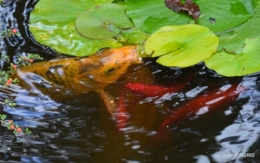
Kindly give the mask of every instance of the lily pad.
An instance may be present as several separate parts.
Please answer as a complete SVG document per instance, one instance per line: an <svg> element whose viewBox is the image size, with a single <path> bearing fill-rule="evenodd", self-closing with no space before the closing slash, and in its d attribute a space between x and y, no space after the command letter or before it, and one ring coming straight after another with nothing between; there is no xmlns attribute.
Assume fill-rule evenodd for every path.
<svg viewBox="0 0 260 163"><path fill-rule="evenodd" d="M260 36L256 38L252 39L246 39L245 43L245 47L243 49L242 54L231 54L224 51L213 55L209 59L205 60L205 63L208 68L214 70L219 74L225 76L230 76L228 77L235 76L242 76L260 71L260 64L258 64L260 61L260 48L259 44L260 40Z"/></svg>
<svg viewBox="0 0 260 163"><path fill-rule="evenodd" d="M223 50L224 49L229 52L232 53L241 54L243 49L245 40L248 38L254 38L260 36L260 27L259 29L260 23L260 3L259 1L256 7L254 16L245 23L225 33L219 35L220 41L219 51Z"/></svg>
<svg viewBox="0 0 260 163"><path fill-rule="evenodd" d="M198 20L199 24L202 25L206 26L211 30L214 32L221 32L237 26L245 22L253 16L255 11L254 10L255 5L254 4L254 0L202 0L195 0L195 1L199 6L201 13L201 15Z"/></svg>
<svg viewBox="0 0 260 163"><path fill-rule="evenodd" d="M249 19L254 15L254 0L209 0L194 0L195 3L198 4L200 11L200 16L198 20L198 23L207 27L214 32L221 32L229 29L239 25L245 22ZM185 13L176 13L172 11L165 6L164 0L126 0L126 9L127 13L132 19L137 27L147 32L152 33L159 29L161 27L169 25L181 25L189 23L194 23L194 20Z"/></svg>
<svg viewBox="0 0 260 163"><path fill-rule="evenodd" d="M99 4L104 3L112 2L114 0L87 0L89 1L81 0L64 0L60 1L46 0L40 0L36 5L34 11L30 15L30 22L29 26L35 40L44 45L52 47L55 50L61 53L74 56L86 56L95 53L99 50L105 47L110 47L115 48L120 47L123 45L114 39L98 40L93 40L87 39L81 36L76 32L75 27L75 23L77 16L91 7Z"/></svg>
<svg viewBox="0 0 260 163"><path fill-rule="evenodd" d="M95 6L92 7L88 10L79 15L76 21L75 27L79 34L87 38L94 39L108 39L116 36L121 32L120 28L130 28L134 26L132 22L127 16L125 12L124 7L120 5L109 3L104 3L106 4L102 4Z"/></svg>
<svg viewBox="0 0 260 163"><path fill-rule="evenodd" d="M164 0L126 0L125 3L125 8L128 15L133 21L137 28L139 28L144 31L150 33L152 33L164 26L171 25L181 25L189 23L194 23L194 21L191 17L186 14L180 13L182 14L176 13L167 8L164 3Z"/></svg>
<svg viewBox="0 0 260 163"><path fill-rule="evenodd" d="M35 23L30 25L30 28L35 39L39 41L41 44L46 45L51 47L55 50L59 52L67 55L78 56L87 56L95 53L101 49L105 47L113 47L117 48L122 46L122 44L118 42L118 41L114 39L100 40L93 40L87 39L79 35L75 30L74 22L70 22L69 24L65 25L62 26L53 24L54 25L46 25L40 22L39 23Z"/></svg>
<svg viewBox="0 0 260 163"><path fill-rule="evenodd" d="M112 2L114 0L87 0L89 1L83 0L64 0L60 1L46 0L42 0L37 3L33 11L30 15L30 23L33 22L38 22L43 21L50 24L55 23L61 24L62 23L66 24L66 23L71 21L75 21L78 15L87 9L91 7L99 4Z"/></svg>
<svg viewBox="0 0 260 163"><path fill-rule="evenodd" d="M164 66L177 67L187 67L198 63L210 57L217 49L219 41L217 36L211 31L206 27L198 25L192 24L176 26L166 26L161 28L150 36L145 43L144 49L146 54L155 57L161 57L156 61Z"/></svg>

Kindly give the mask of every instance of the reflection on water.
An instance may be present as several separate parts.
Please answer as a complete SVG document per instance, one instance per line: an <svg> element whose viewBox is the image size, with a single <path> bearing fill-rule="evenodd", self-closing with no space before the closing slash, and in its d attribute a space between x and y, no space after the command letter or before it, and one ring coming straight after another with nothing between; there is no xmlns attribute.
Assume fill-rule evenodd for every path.
<svg viewBox="0 0 260 163"><path fill-rule="evenodd" d="M222 148L211 155L216 162L228 162L230 161L243 162L243 160L251 160L250 162L257 159L256 153L253 149L257 147L259 139L260 132L259 128L260 124L259 104L259 97L260 93L259 91L259 87L256 87L255 82L248 81L243 84L251 87L251 91L245 92L248 94L244 94L244 96L248 95L250 98L247 104L243 104L238 116L234 122L234 123L228 126L222 130L220 134L216 136L216 140ZM252 77L246 80L257 79Z"/></svg>
<svg viewBox="0 0 260 163"><path fill-rule="evenodd" d="M122 162L131 163L196 162L200 163L215 162L260 162L259 142L260 124L259 103L260 95L259 74L242 78L227 78L221 77L209 71L202 65L197 65L191 68L184 69L164 68L158 65L152 60L148 60L142 65L132 66L127 74L123 76L115 83L105 89L118 100L122 91L125 91L126 98L125 102L129 117L122 133L118 131L115 121L107 111L102 101L96 93L92 92L75 97L58 103L50 99L48 95L14 86L10 88L0 87L0 100L2 101L7 98L14 100L18 105L14 108L2 105L1 111L21 127L29 127L33 134L28 135L14 135L4 127L0 127L0 160L11 162L82 162L109 163ZM189 115L185 116L170 128L170 134L171 141L166 145L161 144L153 145L151 141L167 115L175 112L192 99L226 85L240 82L248 88L242 94L229 105L223 105L211 113L202 108L195 116ZM167 93L159 97L145 97L141 95L136 95L123 89L124 83L135 82L142 82L148 84L157 84L168 86L178 81L185 81L185 77L192 74L196 75L185 88L178 92ZM27 42L25 46L26 39L21 37L11 40L0 41L1 52L5 51L9 54L21 54L22 50L43 52L45 48ZM9 26L21 26L14 16L14 12L17 8L16 4L30 8L35 1L30 0L26 1L8 1L6 8L0 7L2 28ZM51 53L47 48L46 55ZM21 31L23 37L27 33Z"/></svg>
<svg viewBox="0 0 260 163"><path fill-rule="evenodd" d="M9 131L3 127L1 136L3 144L0 149L1 159L22 161L23 162L57 162L61 161L74 162L123 162L171 162L175 160L183 162L221 162L257 159L258 155L259 120L258 107L260 92L259 94L258 78L248 82L237 78L230 79L219 77L215 77L206 71L204 75L197 75L182 91L151 98L147 97L133 95L131 92L126 92L126 101L129 117L125 128L122 133L118 132L115 122L106 109L98 95L94 93L84 94L82 96L59 103L51 100L48 96L30 92L19 87L9 88L1 88L1 98L5 98L9 97L16 101L19 105L14 109L6 106L2 106L4 113L8 115L8 118L13 119L20 127L28 127L32 130L32 134L27 136L15 136ZM239 81L248 87L231 105L225 106L213 112L199 112L194 116L187 116L171 127L171 134L172 142L167 146L160 144L153 146L151 142L159 127L165 118L167 114L172 113L175 108L180 108L191 99L195 98L201 94L231 83ZM141 65L131 67L130 71L115 83L109 86L106 90L118 99L123 89L122 88L125 82L131 82L141 80L145 81L141 72L145 71L148 67L151 72L155 69L161 69L162 71L150 77L151 81L161 84L169 84L170 79L173 83L184 78L187 74L196 73L201 66L183 70L180 74L176 75L176 71L161 67L152 62L150 64L139 66ZM232 155L244 153L255 154L253 158L249 157L235 157ZM167 79L162 79L163 73L167 73ZM140 70L139 73L132 71L137 68ZM141 69L142 66L147 68Z"/></svg>

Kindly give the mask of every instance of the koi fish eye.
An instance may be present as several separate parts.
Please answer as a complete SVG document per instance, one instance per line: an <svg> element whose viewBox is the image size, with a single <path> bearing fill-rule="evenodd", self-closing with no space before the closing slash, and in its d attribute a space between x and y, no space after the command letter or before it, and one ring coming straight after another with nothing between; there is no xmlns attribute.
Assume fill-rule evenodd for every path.
<svg viewBox="0 0 260 163"><path fill-rule="evenodd" d="M110 74L114 72L115 71L115 67L110 67L112 68L109 68L104 72L109 75Z"/></svg>

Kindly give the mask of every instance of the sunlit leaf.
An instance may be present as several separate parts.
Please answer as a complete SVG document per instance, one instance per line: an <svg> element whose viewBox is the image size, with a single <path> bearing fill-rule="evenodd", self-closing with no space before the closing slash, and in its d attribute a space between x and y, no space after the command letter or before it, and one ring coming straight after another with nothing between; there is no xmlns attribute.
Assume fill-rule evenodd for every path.
<svg viewBox="0 0 260 163"><path fill-rule="evenodd" d="M120 5L110 3L106 3L104 4L98 5L92 7L88 10L79 15L76 21L75 27L79 34L87 38L94 39L106 39L111 38L116 36L121 32L120 28L130 28L134 26L132 22L127 16L125 12L124 7Z"/></svg>
<svg viewBox="0 0 260 163"><path fill-rule="evenodd" d="M91 2L84 2L84 0L66 0L58 1L44 0L38 2L33 12L31 13L30 18L30 22L35 22L44 21L50 23L61 23L61 22L65 23L69 21L74 21L77 16L83 11L87 8L89 8L94 5L91 5ZM82 3L79 6L78 3Z"/></svg>
<svg viewBox="0 0 260 163"><path fill-rule="evenodd" d="M204 60L212 55L216 50L218 46L219 41L217 36L211 31L206 27L198 25L192 24L177 26L166 26L161 28L153 34L146 40L144 48L146 54L155 57L161 57L156 61L159 63L166 66L187 67L198 63Z"/></svg>
<svg viewBox="0 0 260 163"><path fill-rule="evenodd" d="M260 48L259 44L260 40L260 36L256 38L252 39L247 39L245 42L245 46L242 51L242 54L231 54L224 51L213 55L209 59L205 60L205 63L207 67L214 70L218 73L224 76L241 76L253 73L260 71L260 64L258 64L260 61Z"/></svg>
<svg viewBox="0 0 260 163"><path fill-rule="evenodd" d="M107 47L118 47L123 46L114 39L100 40L93 40L87 39L79 35L75 30L74 22L71 22L65 25L46 25L39 22L40 23L35 23L30 25L30 28L33 35L35 39L41 43L41 44L46 45L51 47L55 50L61 53L76 56L86 56L95 53L102 48Z"/></svg>

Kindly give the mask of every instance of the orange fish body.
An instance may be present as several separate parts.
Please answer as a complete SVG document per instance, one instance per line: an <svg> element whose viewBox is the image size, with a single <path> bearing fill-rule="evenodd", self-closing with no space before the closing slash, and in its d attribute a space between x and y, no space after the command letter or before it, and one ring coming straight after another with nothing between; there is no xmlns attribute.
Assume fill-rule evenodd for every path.
<svg viewBox="0 0 260 163"><path fill-rule="evenodd" d="M167 93L173 92L177 89L173 87L166 87L159 85L151 85L140 83L127 83L125 86L126 89L129 90L130 90L135 93L138 94L148 97L157 96L161 96Z"/></svg>
<svg viewBox="0 0 260 163"><path fill-rule="evenodd" d="M140 58L137 53L136 46L126 46L121 48L115 49L107 49L100 52L94 55L88 57L80 58L58 58L53 60L34 63L31 65L22 67L18 69L16 74L13 75L21 80L21 85L32 89L36 89L41 91L42 93L47 94L53 99L59 100L67 95L71 95L75 96L76 94L85 93L91 91L96 91L100 93L102 98L107 97L107 94L102 91L103 88L116 81L119 77L125 73L130 65L135 64L141 63Z"/></svg>
<svg viewBox="0 0 260 163"><path fill-rule="evenodd" d="M160 96L158 97L162 96L167 93L172 93L177 92L183 89L190 81L194 76L195 75L192 75L188 77L185 82L179 83L180 82L176 82L170 86L154 85L152 85L141 83L136 82L130 83L125 84L125 89L129 90L134 93L137 94L139 94L146 97Z"/></svg>
<svg viewBox="0 0 260 163"><path fill-rule="evenodd" d="M207 107L208 111L211 111L220 107L221 106L229 104L232 100L233 99L237 97L241 92L245 90L245 88L244 87L240 88L236 85L232 85L232 86L223 91L219 90L214 91L200 96L192 100L186 104L180 109L172 114L162 123L157 132L157 133L153 139L153 140L152 144L157 145L160 143L162 143L166 145L171 143L171 139L170 132L169 128L175 124L181 119L186 118L184 117L195 115L201 108L206 107Z"/></svg>

